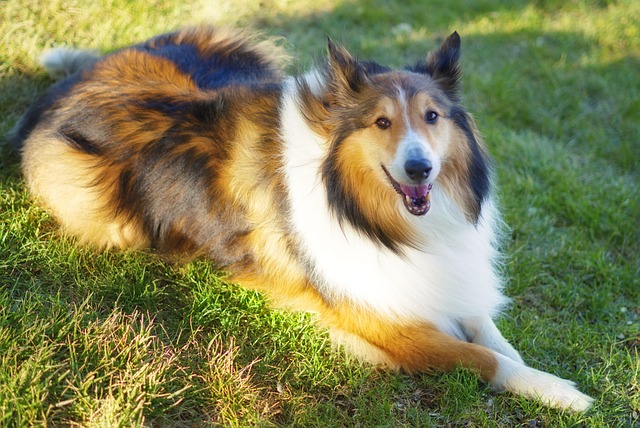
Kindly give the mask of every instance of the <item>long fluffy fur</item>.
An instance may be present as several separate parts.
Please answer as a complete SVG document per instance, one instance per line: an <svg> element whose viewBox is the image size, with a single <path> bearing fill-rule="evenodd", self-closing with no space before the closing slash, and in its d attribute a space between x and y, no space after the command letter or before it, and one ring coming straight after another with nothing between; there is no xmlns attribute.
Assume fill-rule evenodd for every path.
<svg viewBox="0 0 640 428"><path fill-rule="evenodd" d="M169 33L98 59L93 54L64 50L48 55L49 70L72 73L54 86L23 116L14 133L17 146L22 149L24 176L34 196L56 216L66 231L97 248L151 248L182 259L206 257L233 274L232 278L245 286L262 290L273 303L316 312L335 340L366 360L409 371L469 367L497 388L540 399L553 406L584 411L592 401L569 382L525 366L516 350L502 337L492 320L505 302L497 266L500 217L492 196L490 159L472 118L459 103L460 39L456 32L424 60L401 71L353 58L346 49L329 41L327 62L306 74L287 78L282 71L285 55L270 42L259 42L245 34L200 27Z"/></svg>

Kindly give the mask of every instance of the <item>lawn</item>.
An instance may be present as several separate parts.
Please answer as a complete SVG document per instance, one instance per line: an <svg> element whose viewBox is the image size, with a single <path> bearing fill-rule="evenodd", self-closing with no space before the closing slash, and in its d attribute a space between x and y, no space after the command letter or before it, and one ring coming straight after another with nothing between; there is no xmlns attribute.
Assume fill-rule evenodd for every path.
<svg viewBox="0 0 640 428"><path fill-rule="evenodd" d="M640 1L561 1L287 0L238 1L0 0L0 426L335 426L640 427ZM49 47L67 44L106 52L182 25L203 21L257 28L267 35L279 37L295 58L291 71L305 68L323 56L327 34L361 56L398 67L421 58L454 29L462 35L465 104L474 114L495 160L500 200L511 232L505 245L508 295L514 300L497 324L530 365L576 381L582 391L597 399L587 414L567 414L512 395L495 393L468 371L407 376L363 365L330 346L327 333L314 325L312 315L271 310L259 294L238 288L206 261L171 266L150 253L91 252L61 234L52 218L31 202L19 173L19 161L4 137L31 102L51 83L36 60Z"/></svg>

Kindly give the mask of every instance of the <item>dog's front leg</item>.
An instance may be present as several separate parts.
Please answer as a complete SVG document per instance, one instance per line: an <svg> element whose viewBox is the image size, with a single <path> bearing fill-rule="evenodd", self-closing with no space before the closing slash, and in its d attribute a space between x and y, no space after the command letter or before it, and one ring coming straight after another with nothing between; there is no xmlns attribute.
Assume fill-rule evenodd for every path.
<svg viewBox="0 0 640 428"><path fill-rule="evenodd" d="M467 339L471 342L484 346L497 352L519 363L524 363L518 351L504 338L492 319L488 316L478 316L462 319L460 324Z"/></svg>

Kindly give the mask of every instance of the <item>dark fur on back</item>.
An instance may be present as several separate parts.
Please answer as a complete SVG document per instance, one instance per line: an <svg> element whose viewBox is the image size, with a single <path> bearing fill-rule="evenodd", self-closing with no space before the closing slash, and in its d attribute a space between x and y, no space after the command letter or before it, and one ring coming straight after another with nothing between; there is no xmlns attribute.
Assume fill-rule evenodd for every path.
<svg viewBox="0 0 640 428"><path fill-rule="evenodd" d="M214 89L237 85L252 85L265 82L272 82L280 77L280 70L274 70L273 65L260 53L248 48L248 39L233 38L220 44L202 44L202 40L213 40L215 32L212 28L205 28L195 32L187 33L179 32L158 36L133 47L141 51L170 60L184 73L190 76L194 83L201 89Z"/></svg>

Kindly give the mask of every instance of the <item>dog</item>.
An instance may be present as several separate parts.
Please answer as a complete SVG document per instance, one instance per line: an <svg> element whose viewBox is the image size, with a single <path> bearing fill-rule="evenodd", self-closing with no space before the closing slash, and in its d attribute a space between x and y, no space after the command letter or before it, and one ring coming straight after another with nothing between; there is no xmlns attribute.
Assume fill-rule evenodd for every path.
<svg viewBox="0 0 640 428"><path fill-rule="evenodd" d="M365 361L408 372L470 368L495 388L539 400L556 408L585 411L593 400L577 390L571 382L527 366L516 350L503 338L493 321L508 300L502 292L499 244L503 227L494 194L491 160L473 119L460 103L460 36L454 32L432 54L401 70L356 58L329 38L326 58L315 70L287 77L287 57L277 45L242 32L195 26L166 34L103 56L81 51L58 49L44 57L50 73L68 73L25 113L14 130L14 140L21 151L23 175L32 195L55 216L67 233L96 248L150 249L180 259L206 258L231 274L231 280L262 292L274 305L314 312L334 341Z"/></svg>

